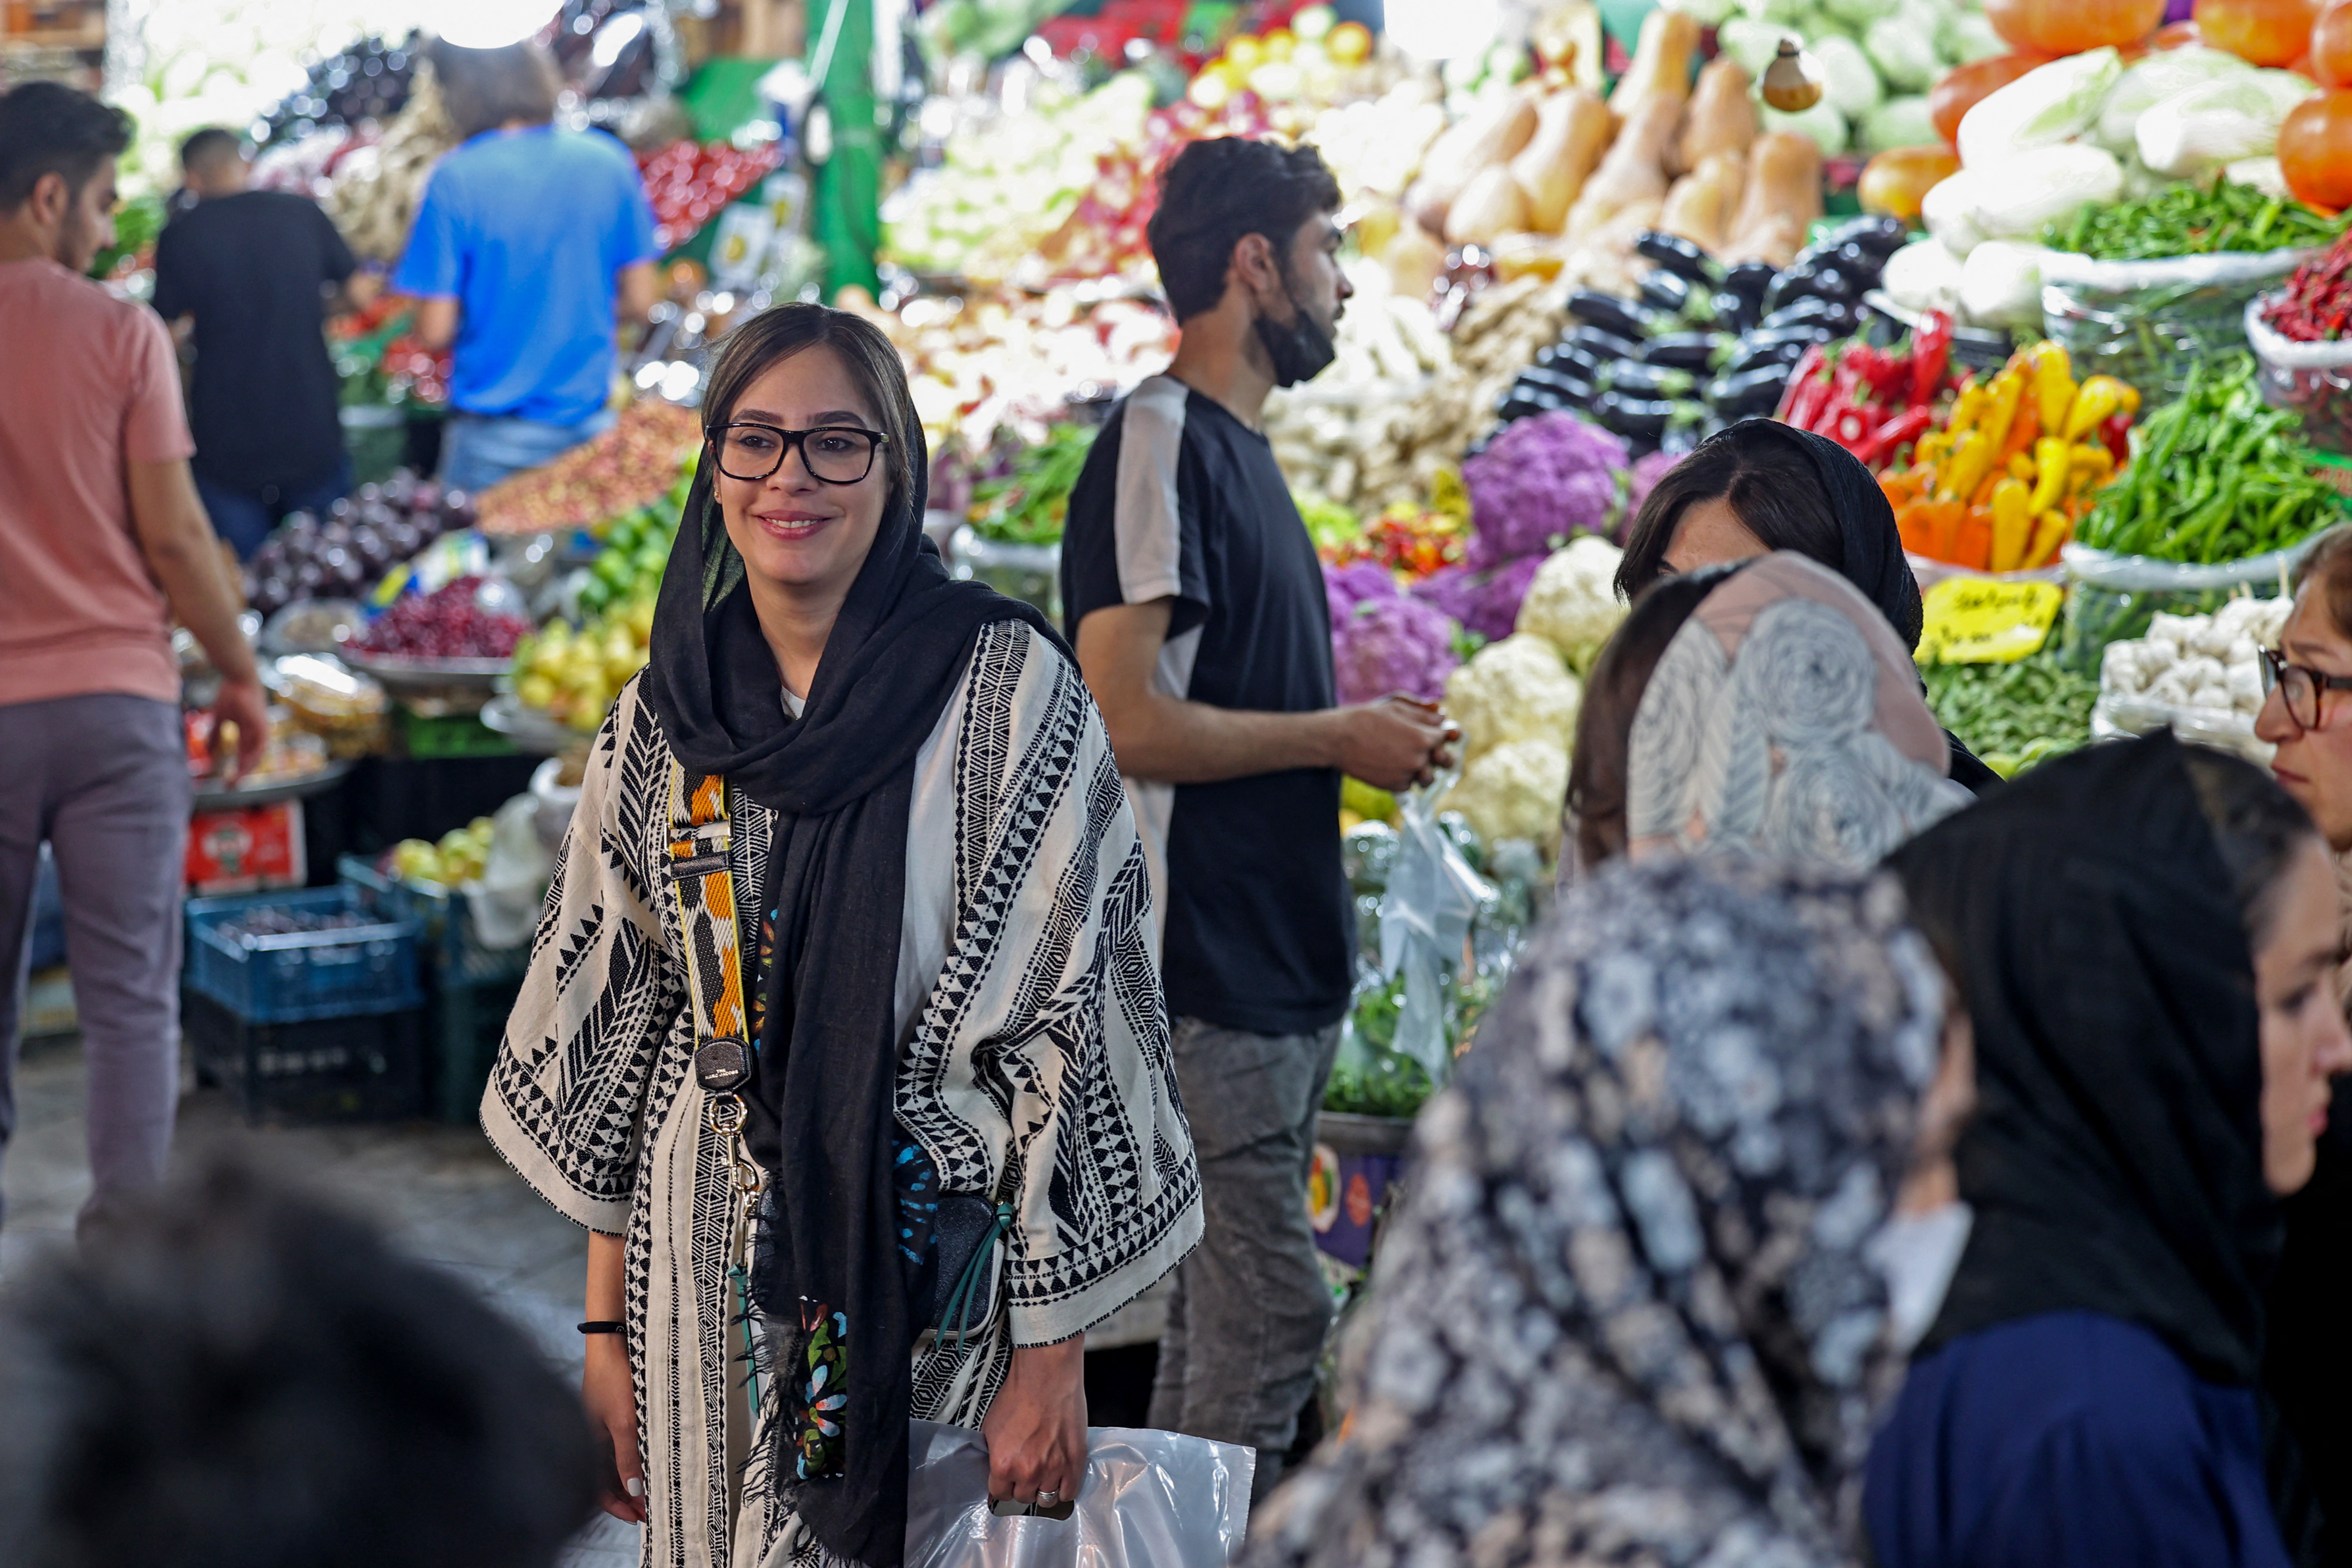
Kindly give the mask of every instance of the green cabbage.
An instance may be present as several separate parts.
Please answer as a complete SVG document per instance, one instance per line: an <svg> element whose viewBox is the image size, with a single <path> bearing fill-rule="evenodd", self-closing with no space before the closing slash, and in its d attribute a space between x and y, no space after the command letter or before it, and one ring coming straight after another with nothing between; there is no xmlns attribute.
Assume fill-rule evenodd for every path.
<svg viewBox="0 0 2352 1568"><path fill-rule="evenodd" d="M1884 17L1871 25L1865 37L1866 50L1891 88L1902 92L1925 92L1940 74L1943 67L1935 51L1933 24L1923 27L1918 17L1907 13Z"/></svg>
<svg viewBox="0 0 2352 1568"><path fill-rule="evenodd" d="M1860 143L1864 152L1874 154L1892 148L1937 144L1939 140L1935 130L1927 96L1906 95L1890 98L1863 117L1860 128Z"/></svg>
<svg viewBox="0 0 2352 1568"><path fill-rule="evenodd" d="M1850 120L1859 119L1876 109L1884 96L1876 70L1860 46L1846 37L1832 36L1819 38L1811 48L1822 67L1826 81L1824 99Z"/></svg>
<svg viewBox="0 0 2352 1568"><path fill-rule="evenodd" d="M1988 95L1967 112L1958 131L1958 153L1965 165L1990 163L2004 157L2067 142L2093 125L2124 69L2117 49L2107 47L2057 59L2034 69Z"/></svg>
<svg viewBox="0 0 2352 1568"><path fill-rule="evenodd" d="M1826 96L1809 110L1794 113L1784 112L1765 105L1760 107L1761 125L1766 132L1794 132L1812 138L1825 159L1843 153L1849 145L1849 133L1846 121Z"/></svg>

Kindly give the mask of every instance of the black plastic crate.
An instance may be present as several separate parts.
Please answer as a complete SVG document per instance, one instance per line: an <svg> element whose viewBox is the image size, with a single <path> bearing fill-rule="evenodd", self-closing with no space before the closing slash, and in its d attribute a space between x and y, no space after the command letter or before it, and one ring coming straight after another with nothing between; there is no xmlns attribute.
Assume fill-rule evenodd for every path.
<svg viewBox="0 0 2352 1568"><path fill-rule="evenodd" d="M222 1086L248 1121L321 1121L403 1120L425 1110L422 1011L415 1009L287 1023L250 1022L202 993L183 989L182 1026L200 1078Z"/></svg>

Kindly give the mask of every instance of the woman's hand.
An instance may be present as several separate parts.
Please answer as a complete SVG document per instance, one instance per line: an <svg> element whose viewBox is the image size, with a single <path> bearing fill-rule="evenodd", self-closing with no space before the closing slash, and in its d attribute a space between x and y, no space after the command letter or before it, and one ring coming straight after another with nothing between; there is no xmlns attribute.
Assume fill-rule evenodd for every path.
<svg viewBox="0 0 2352 1568"><path fill-rule="evenodd" d="M633 1373L623 1338L617 1334L588 1335L582 1398L600 1450L600 1500L606 1512L632 1523L646 1521L645 1480L638 1439Z"/></svg>
<svg viewBox="0 0 2352 1568"><path fill-rule="evenodd" d="M638 1438L633 1373L624 1335L609 1333L586 1334L583 1402L600 1450L600 1498L604 1510L633 1524L646 1520L646 1484ZM593 1233L590 1234L583 1314L590 1321L618 1321L624 1318L625 1245L622 1237Z"/></svg>
<svg viewBox="0 0 2352 1568"><path fill-rule="evenodd" d="M1049 1509L1076 1500L1087 1458L1083 1334L1054 1345L1014 1349L1006 1382L991 1406L982 1429L990 1458L990 1500L1034 1503L1041 1492L1052 1494Z"/></svg>

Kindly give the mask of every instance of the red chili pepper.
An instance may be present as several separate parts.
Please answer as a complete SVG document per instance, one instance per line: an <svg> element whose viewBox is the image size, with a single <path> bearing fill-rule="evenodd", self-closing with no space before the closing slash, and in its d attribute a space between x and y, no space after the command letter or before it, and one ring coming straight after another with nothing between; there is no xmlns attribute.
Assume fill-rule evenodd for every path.
<svg viewBox="0 0 2352 1568"><path fill-rule="evenodd" d="M1907 409L1880 423L1854 455L1866 465L1875 466L1890 459L1897 448L1917 440L1933 423L1933 408L1923 404Z"/></svg>
<svg viewBox="0 0 2352 1568"><path fill-rule="evenodd" d="M1862 416L1865 408L1861 395L1865 384L1860 372L1841 360L1831 373L1830 391L1820 416L1811 427L1816 433L1830 437L1850 447L1867 433L1867 423L1861 424L1850 439L1837 433L1847 415Z"/></svg>
<svg viewBox="0 0 2352 1568"><path fill-rule="evenodd" d="M1809 345L1791 374L1775 417L1801 429L1811 430L1829 395L1829 384L1823 374L1825 363L1824 351L1820 344Z"/></svg>
<svg viewBox="0 0 2352 1568"><path fill-rule="evenodd" d="M2131 416L2119 410L2097 427L2098 437L2108 450L2119 471L2128 461L2130 457L2128 435L2131 426Z"/></svg>
<svg viewBox="0 0 2352 1568"><path fill-rule="evenodd" d="M1933 308L1922 313L1913 333L1912 376L1908 402L1915 407L1929 405L1940 390L1948 364L1954 323L1948 312Z"/></svg>

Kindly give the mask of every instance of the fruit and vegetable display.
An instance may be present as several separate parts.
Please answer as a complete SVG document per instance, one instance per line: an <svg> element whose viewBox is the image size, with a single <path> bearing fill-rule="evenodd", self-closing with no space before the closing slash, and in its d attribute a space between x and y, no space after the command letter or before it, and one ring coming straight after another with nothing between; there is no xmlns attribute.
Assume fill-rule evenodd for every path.
<svg viewBox="0 0 2352 1568"><path fill-rule="evenodd" d="M577 602L583 614L593 616L613 606L652 598L658 590L678 528L678 509L647 507L625 513L604 525L599 533L600 550L593 562L583 570L577 591Z"/></svg>
<svg viewBox="0 0 2352 1568"><path fill-rule="evenodd" d="M352 127L389 118L405 107L425 43L420 34L411 33L396 43L372 36L310 65L306 81L262 116L257 139L265 146L299 140L321 128Z"/></svg>
<svg viewBox="0 0 2352 1568"><path fill-rule="evenodd" d="M1514 423L1463 464L1462 478L1471 504L1472 531L1462 565L1443 567L1415 584L1412 591L1481 637L1508 637L1521 618L1523 603L1546 562L1579 535L1608 536L1623 521L1630 461L1627 442L1580 416L1562 410L1538 415ZM1589 548L1575 559L1591 560Z"/></svg>
<svg viewBox="0 0 2352 1568"><path fill-rule="evenodd" d="M2338 239L2325 255L2306 263L2291 277L2285 287L2255 301L2247 328L2265 402L2300 416L2302 434L2316 447L2337 455L2352 450L2352 344L2345 341L2346 325L2352 321L2352 237Z"/></svg>
<svg viewBox="0 0 2352 1568"><path fill-rule="evenodd" d="M685 479L690 479L693 458L702 440L698 414L656 397L641 397L625 407L609 429L541 466L515 473L476 497L478 525L488 534L525 534L586 527L667 499L672 512L683 509Z"/></svg>
<svg viewBox="0 0 2352 1568"><path fill-rule="evenodd" d="M2103 651L2097 685L2102 701L2196 712L2207 719L2249 726L2265 700L2260 650L2276 646L2292 602L2289 598L2237 596L2209 615L2155 614L2144 637L2113 641Z"/></svg>
<svg viewBox="0 0 2352 1568"><path fill-rule="evenodd" d="M1461 510L1399 502L1366 521L1332 503L1300 498L1300 510L1321 556L1331 566L1346 566L1360 562L1372 562L1393 574L1409 580L1427 577L1445 567L1457 564L1465 559L1469 537L1465 495Z"/></svg>
<svg viewBox="0 0 2352 1568"><path fill-rule="evenodd" d="M591 619L576 629L560 617L514 647L515 696L524 704L584 734L595 732L619 689L647 661L654 607L652 598L642 595Z"/></svg>
<svg viewBox="0 0 2352 1568"><path fill-rule="evenodd" d="M304 935L370 926L378 923L375 917L352 910L331 910L313 908L289 908L265 905L240 911L210 928L215 936L233 944L269 938Z"/></svg>
<svg viewBox="0 0 2352 1568"><path fill-rule="evenodd" d="M2140 397L2134 389L2112 377L2093 374L2077 384L2064 347L2046 340L2018 351L2000 372L1982 383L1972 377L1959 386L1939 425L1915 438L1909 463L1882 474L1881 486L1894 508L1906 551L1927 559L1994 573L2040 569L2053 563L2118 470L2137 472L2128 437Z"/></svg>
<svg viewBox="0 0 2352 1568"><path fill-rule="evenodd" d="M1650 265L1631 301L1589 288L1567 295L1568 329L1517 376L1495 411L1503 423L1563 407L1586 411L1593 421L1626 438L1635 452L1687 447L1716 428L1742 417L1770 413L1782 405L1801 361L1862 325L1864 294L1877 287L1886 260L1908 237L1900 220L1865 216L1837 225L1780 267L1756 259L1724 268L1686 237L1649 230L1635 237L1634 248Z"/></svg>
<svg viewBox="0 0 2352 1568"><path fill-rule="evenodd" d="M2100 690L2099 682L2067 667L2053 652L2045 650L2011 662L1927 664L1921 669L1928 703L1937 721L1990 768L2003 776L2090 742L2092 710Z"/></svg>
<svg viewBox="0 0 2352 1568"><path fill-rule="evenodd" d="M2138 433L2134 458L2112 485L2100 491L2077 529L2082 543L2116 553L2195 563L2233 561L2293 546L2342 515L2336 492L2315 472L2315 451L2300 435L2298 416L2263 404L2251 354L2239 353L2209 369L2195 366L2182 396L2148 413Z"/></svg>
<svg viewBox="0 0 2352 1568"><path fill-rule="evenodd" d="M464 575L428 593L403 594L348 645L353 653L372 659L506 659L512 656L519 642L535 629L529 619L510 610L485 606L484 578Z"/></svg>
<svg viewBox="0 0 2352 1568"><path fill-rule="evenodd" d="M428 61L418 61L405 103L373 144L353 144L340 158L325 205L355 257L394 265L404 250L435 163L463 140L449 115Z"/></svg>
<svg viewBox="0 0 2352 1568"><path fill-rule="evenodd" d="M1775 416L1781 421L1834 440L1874 471L1914 457L1916 446L1933 426L1948 382L1953 324L1947 314L1930 310L1903 348L1882 349L1858 340L1809 346L1792 370Z"/></svg>
<svg viewBox="0 0 2352 1568"><path fill-rule="evenodd" d="M382 868L399 880L451 889L480 880L486 868L494 828L492 818L478 816L464 827L454 829L436 841L416 838L403 839L385 855Z"/></svg>
<svg viewBox="0 0 2352 1568"><path fill-rule="evenodd" d="M742 195L777 165L779 153L772 142L741 150L728 142L699 143L687 139L638 159L646 193L656 217L656 245L666 253L690 237L724 207Z"/></svg>
<svg viewBox="0 0 2352 1568"><path fill-rule="evenodd" d="M299 600L321 597L354 598L392 567L408 560L446 533L473 526L473 506L465 491L444 492L438 485L401 471L380 485L370 483L331 507L324 519L305 511L288 515L243 568L246 602L266 616Z"/></svg>
<svg viewBox="0 0 2352 1568"><path fill-rule="evenodd" d="M2215 175L2210 184L2173 185L2139 200L2082 208L2069 222L2046 225L2041 238L2049 248L2116 260L2139 260L2182 256L2312 247L2331 244L2343 231L2342 220L2320 213L2290 197Z"/></svg>
<svg viewBox="0 0 2352 1568"><path fill-rule="evenodd" d="M1007 461L1003 473L980 479L973 486L970 520L976 532L986 540L1022 544L1050 544L1061 540L1069 497L1092 446L1096 426L1076 419L1066 419L1048 425L1043 441L1021 447Z"/></svg>
<svg viewBox="0 0 2352 1568"><path fill-rule="evenodd" d="M1427 702L1439 701L1445 694L1446 678L1458 663L1453 621L1428 603L1405 592L1392 573L1372 561L1360 561L1345 567L1323 567L1332 629L1336 691L1341 704L1371 702L1396 692Z"/></svg>

